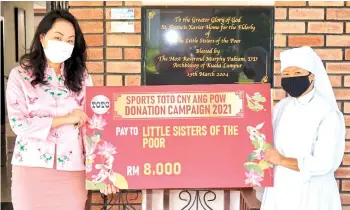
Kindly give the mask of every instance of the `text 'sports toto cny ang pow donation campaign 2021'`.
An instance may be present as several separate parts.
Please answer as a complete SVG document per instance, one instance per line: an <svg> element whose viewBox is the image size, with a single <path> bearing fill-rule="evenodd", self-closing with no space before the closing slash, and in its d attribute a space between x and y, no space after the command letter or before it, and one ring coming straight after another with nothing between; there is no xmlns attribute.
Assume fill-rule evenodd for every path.
<svg viewBox="0 0 350 210"><path fill-rule="evenodd" d="M87 110L90 120L86 128L87 172L86 189L99 189L104 188L106 184L112 184L120 189L227 188L236 188L258 186L273 186L273 168L263 158L264 151L272 146L271 103L270 84L240 84L238 85L207 85L120 87L89 87L87 91Z"/></svg>

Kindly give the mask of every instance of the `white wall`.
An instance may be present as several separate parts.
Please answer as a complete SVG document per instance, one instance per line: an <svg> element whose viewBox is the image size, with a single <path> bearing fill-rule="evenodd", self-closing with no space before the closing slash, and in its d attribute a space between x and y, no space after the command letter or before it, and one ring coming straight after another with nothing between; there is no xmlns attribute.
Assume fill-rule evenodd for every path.
<svg viewBox="0 0 350 210"><path fill-rule="evenodd" d="M35 16L34 19L34 31L36 31L37 27L43 18L45 16Z"/></svg>
<svg viewBox="0 0 350 210"><path fill-rule="evenodd" d="M5 41L4 50L5 54L4 55L4 59L5 75L8 75L12 68L16 67L19 64L15 60L15 35L14 14L14 8L17 7L25 10L26 18L26 44L28 49L30 45L34 34L34 3L31 1L26 2L24 1L16 1L18 2L10 1L5 1L7 2L1 1L1 13L4 18L5 23L4 26L4 37Z"/></svg>

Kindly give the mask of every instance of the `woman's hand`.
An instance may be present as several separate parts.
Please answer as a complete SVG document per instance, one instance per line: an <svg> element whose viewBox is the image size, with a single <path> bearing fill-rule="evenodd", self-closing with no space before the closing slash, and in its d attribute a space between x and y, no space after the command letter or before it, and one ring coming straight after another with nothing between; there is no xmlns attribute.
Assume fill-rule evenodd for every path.
<svg viewBox="0 0 350 210"><path fill-rule="evenodd" d="M264 155L264 159L270 163L276 166L281 165L282 162L284 158L284 156L283 156L279 153L277 149L273 148L271 149L266 150Z"/></svg>
<svg viewBox="0 0 350 210"><path fill-rule="evenodd" d="M67 115L66 114L66 118L69 124L78 124L79 126L79 127L84 125L88 120L88 116L83 111L79 109L75 109L74 111Z"/></svg>
<svg viewBox="0 0 350 210"><path fill-rule="evenodd" d="M114 194L120 191L112 185L108 185L110 184L106 185L106 188L100 190L100 192L104 194L105 195L112 194Z"/></svg>
<svg viewBox="0 0 350 210"><path fill-rule="evenodd" d="M73 125L78 124L79 126L80 127L84 125L88 120L89 119L87 115L81 110L79 109L75 109L74 111L68 114L67 115L54 117L52 122L51 129L54 129L61 126L66 125Z"/></svg>

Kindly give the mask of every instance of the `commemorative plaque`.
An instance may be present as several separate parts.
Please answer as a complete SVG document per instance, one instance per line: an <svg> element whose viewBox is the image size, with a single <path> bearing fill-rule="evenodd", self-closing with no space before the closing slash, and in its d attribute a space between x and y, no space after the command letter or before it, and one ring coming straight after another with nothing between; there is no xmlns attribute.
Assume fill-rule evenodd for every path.
<svg viewBox="0 0 350 210"><path fill-rule="evenodd" d="M254 83L273 83L273 15L273 9L269 7L237 7L219 8L199 7L174 8L143 8L143 44L144 52L143 59L144 85L176 85Z"/></svg>

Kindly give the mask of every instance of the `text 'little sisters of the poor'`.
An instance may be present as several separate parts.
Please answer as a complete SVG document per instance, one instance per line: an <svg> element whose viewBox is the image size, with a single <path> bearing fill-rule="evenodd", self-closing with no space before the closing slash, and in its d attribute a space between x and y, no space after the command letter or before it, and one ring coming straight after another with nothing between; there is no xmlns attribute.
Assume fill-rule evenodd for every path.
<svg viewBox="0 0 350 210"><path fill-rule="evenodd" d="M202 125L189 125L185 126L142 126L142 148L166 148L166 137L185 137L208 136L217 136L221 135L228 136L239 136L239 129L238 125L212 125L208 126ZM139 131L138 127L116 127L116 136L139 136Z"/></svg>

